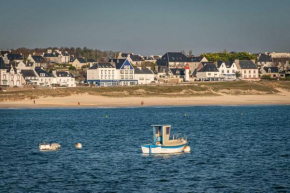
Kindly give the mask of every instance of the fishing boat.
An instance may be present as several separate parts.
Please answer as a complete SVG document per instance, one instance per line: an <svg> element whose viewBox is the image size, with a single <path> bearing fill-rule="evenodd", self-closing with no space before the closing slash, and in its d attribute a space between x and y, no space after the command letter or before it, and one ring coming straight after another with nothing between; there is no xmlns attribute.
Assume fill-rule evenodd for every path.
<svg viewBox="0 0 290 193"><path fill-rule="evenodd" d="M57 150L62 146L58 143L54 143L46 144L44 141L43 144L39 144L39 150L42 151L53 151Z"/></svg>
<svg viewBox="0 0 290 193"><path fill-rule="evenodd" d="M186 136L179 133L172 136L170 140L171 125L152 125L153 129L153 142L150 144L146 144L141 146L142 152L145 154L168 154L173 153L190 152L190 147L186 144L188 144Z"/></svg>

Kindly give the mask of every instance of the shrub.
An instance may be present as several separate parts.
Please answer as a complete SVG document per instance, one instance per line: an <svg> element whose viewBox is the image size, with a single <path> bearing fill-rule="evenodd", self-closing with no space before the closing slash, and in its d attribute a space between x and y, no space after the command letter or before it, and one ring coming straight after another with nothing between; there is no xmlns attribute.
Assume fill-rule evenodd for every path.
<svg viewBox="0 0 290 193"><path fill-rule="evenodd" d="M270 80L271 78L271 76L269 75L262 75L261 79L265 79Z"/></svg>
<svg viewBox="0 0 290 193"><path fill-rule="evenodd" d="M69 69L71 71L73 71L77 69L73 66L70 66Z"/></svg>

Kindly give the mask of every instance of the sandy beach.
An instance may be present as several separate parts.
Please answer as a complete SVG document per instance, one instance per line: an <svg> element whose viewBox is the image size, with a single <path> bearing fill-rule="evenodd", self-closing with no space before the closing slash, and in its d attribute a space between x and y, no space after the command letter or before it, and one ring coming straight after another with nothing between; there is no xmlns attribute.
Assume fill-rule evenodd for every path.
<svg viewBox="0 0 290 193"><path fill-rule="evenodd" d="M109 97L84 94L73 95L65 97L41 97L35 100L35 105L33 100L27 99L20 101L10 101L0 102L0 108L67 108L78 107L82 108L91 107L129 107L152 106L188 106L211 105L290 105L290 92L283 91L277 94L251 95L228 95L224 94L219 96L207 96L185 97ZM144 105L141 105L141 101L144 101Z"/></svg>

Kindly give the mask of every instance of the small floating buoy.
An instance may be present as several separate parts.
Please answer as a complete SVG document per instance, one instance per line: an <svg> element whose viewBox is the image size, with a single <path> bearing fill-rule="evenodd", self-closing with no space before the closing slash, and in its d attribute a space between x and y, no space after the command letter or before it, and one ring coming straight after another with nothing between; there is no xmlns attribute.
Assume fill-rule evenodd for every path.
<svg viewBox="0 0 290 193"><path fill-rule="evenodd" d="M241 116L243 116L243 113L241 113Z"/></svg>
<svg viewBox="0 0 290 193"><path fill-rule="evenodd" d="M185 146L183 151L186 153L189 153L191 150L189 146Z"/></svg>
<svg viewBox="0 0 290 193"><path fill-rule="evenodd" d="M108 118L108 116L104 116L107 118Z"/></svg>
<svg viewBox="0 0 290 193"><path fill-rule="evenodd" d="M80 143L76 143L75 146L76 149L81 149L82 148L82 144Z"/></svg>
<svg viewBox="0 0 290 193"><path fill-rule="evenodd" d="M185 114L184 112L184 116L187 116L186 112Z"/></svg>

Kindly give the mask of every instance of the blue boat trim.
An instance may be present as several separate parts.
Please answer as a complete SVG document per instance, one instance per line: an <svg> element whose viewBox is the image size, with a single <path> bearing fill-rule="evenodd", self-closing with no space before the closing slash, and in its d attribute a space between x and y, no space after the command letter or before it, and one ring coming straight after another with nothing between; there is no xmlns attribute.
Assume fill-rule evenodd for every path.
<svg viewBox="0 0 290 193"><path fill-rule="evenodd" d="M177 146L161 146L155 145L149 144L151 145L144 145L141 147L149 148L151 151L151 148L159 148L157 147L166 148L180 148L188 144L185 144Z"/></svg>

